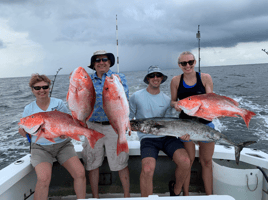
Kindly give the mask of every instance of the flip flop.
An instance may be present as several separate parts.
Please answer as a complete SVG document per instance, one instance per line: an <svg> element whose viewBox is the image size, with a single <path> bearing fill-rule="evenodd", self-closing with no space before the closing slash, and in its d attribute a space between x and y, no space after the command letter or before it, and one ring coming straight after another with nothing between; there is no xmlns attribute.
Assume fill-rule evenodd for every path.
<svg viewBox="0 0 268 200"><path fill-rule="evenodd" d="M174 190L175 180L174 182L173 180L169 182L169 188L170 196L176 196L180 196L180 192L178 195L175 194Z"/></svg>

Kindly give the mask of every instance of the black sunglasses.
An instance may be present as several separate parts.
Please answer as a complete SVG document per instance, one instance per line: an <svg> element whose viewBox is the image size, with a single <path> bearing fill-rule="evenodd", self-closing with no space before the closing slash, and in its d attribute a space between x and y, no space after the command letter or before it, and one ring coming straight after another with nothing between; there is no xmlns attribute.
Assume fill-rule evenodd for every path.
<svg viewBox="0 0 268 200"><path fill-rule="evenodd" d="M187 62L179 62L179 64L183 65L181 66L186 66L188 62L189 65L193 65L195 61L196 60L190 60Z"/></svg>
<svg viewBox="0 0 268 200"><path fill-rule="evenodd" d="M154 76L158 77L158 78L163 76L163 74L161 73L152 73L148 75L147 76L147 77L152 78L156 77Z"/></svg>
<svg viewBox="0 0 268 200"><path fill-rule="evenodd" d="M100 63L102 61L103 62L107 62L108 60L108 58L96 58L95 62Z"/></svg>
<svg viewBox="0 0 268 200"><path fill-rule="evenodd" d="M32 88L36 90L41 90L41 87L44 91L45 90L49 88L49 85L45 86L33 86Z"/></svg>

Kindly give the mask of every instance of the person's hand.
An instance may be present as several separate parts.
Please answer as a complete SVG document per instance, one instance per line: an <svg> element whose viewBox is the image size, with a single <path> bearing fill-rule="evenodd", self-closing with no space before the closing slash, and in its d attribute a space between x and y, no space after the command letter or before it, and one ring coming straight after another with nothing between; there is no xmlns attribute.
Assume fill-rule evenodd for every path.
<svg viewBox="0 0 268 200"><path fill-rule="evenodd" d="M190 135L188 134L186 134L182 136L179 138L186 141L188 141L190 140Z"/></svg>
<svg viewBox="0 0 268 200"><path fill-rule="evenodd" d="M120 76L118 74L114 74L118 79L122 85L122 82Z"/></svg>
<svg viewBox="0 0 268 200"><path fill-rule="evenodd" d="M22 128L19 128L19 132L21 136L26 137L27 132Z"/></svg>
<svg viewBox="0 0 268 200"><path fill-rule="evenodd" d="M176 104L178 103L174 104L174 109L175 107L176 111L181 112L182 110L178 104Z"/></svg>

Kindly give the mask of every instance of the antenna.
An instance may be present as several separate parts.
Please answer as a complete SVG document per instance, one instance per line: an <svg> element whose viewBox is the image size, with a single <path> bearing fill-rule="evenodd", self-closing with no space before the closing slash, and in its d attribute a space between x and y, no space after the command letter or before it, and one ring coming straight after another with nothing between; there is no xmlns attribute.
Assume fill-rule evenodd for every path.
<svg viewBox="0 0 268 200"><path fill-rule="evenodd" d="M118 49L118 31L117 18L117 14L116 16L116 37L117 51L117 73L119 73L119 62Z"/></svg>
<svg viewBox="0 0 268 200"><path fill-rule="evenodd" d="M201 37L199 29L200 25L198 25L198 32L196 33L196 37L198 40L198 54L199 60L198 58L199 64L199 74L201 70L200 69L200 59L201 61L200 54L200 39Z"/></svg>

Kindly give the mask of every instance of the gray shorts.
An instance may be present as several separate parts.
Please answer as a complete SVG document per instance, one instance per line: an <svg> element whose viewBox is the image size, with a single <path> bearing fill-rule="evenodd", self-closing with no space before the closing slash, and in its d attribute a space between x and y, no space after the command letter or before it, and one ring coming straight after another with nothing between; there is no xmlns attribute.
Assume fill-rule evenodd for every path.
<svg viewBox="0 0 268 200"><path fill-rule="evenodd" d="M52 164L53 166L54 157L61 165L69 159L77 155L74 149L74 145L72 143L70 138L69 138L64 141L63 142L50 145L41 145L34 143L31 144L31 164L35 167L39 164L43 162L47 162Z"/></svg>
<svg viewBox="0 0 268 200"><path fill-rule="evenodd" d="M94 149L91 148L87 139L85 137L85 141L83 144L82 156L84 161L86 170L90 171L99 168L102 164L104 159L105 153L106 153L109 166L111 171L119 171L123 169L128 166L128 162L129 154L125 152L121 152L117 157L117 144L118 136L114 130L111 125L103 125L95 123L89 122L87 122L88 128L94 129L95 130L105 135L106 136L102 138L97 141L95 145Z"/></svg>

